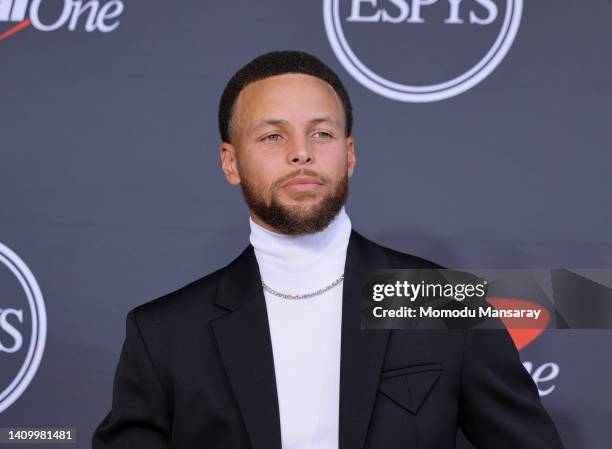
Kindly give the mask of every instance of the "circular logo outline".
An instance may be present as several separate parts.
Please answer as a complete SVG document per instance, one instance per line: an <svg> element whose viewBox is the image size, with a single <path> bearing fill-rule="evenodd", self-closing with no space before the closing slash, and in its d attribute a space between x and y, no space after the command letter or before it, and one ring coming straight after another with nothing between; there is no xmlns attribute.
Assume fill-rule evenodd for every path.
<svg viewBox="0 0 612 449"><path fill-rule="evenodd" d="M506 0L506 12L502 26L496 40L484 57L469 70L451 80L428 86L413 86L396 83L379 76L362 63L353 52L343 32L339 14L339 0L324 0L323 5L324 24L328 40L336 56L345 69L359 82L365 87L374 92L385 97L399 101L421 103L438 101L450 98L465 92L481 82L492 73L505 57L516 37L522 16L523 0Z"/></svg>
<svg viewBox="0 0 612 449"><path fill-rule="evenodd" d="M35 376L43 356L46 341L47 327L47 321L46 310L42 294L38 284L33 274L21 258L8 247L0 243L0 260L13 274L17 278L27 297L32 319L32 328L30 342L25 360L14 379L5 389L0 392L0 413L7 409L21 396Z"/></svg>

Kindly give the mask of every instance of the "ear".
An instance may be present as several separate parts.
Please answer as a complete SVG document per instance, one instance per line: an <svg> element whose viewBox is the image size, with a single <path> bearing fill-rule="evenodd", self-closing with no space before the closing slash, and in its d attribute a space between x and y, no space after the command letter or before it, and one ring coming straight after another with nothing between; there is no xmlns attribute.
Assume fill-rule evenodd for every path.
<svg viewBox="0 0 612 449"><path fill-rule="evenodd" d="M346 141L347 145L347 160L348 176L351 177L353 173L356 162L356 158L354 145L354 141L352 136L348 136Z"/></svg>
<svg viewBox="0 0 612 449"><path fill-rule="evenodd" d="M237 185L240 184L240 178L239 173L237 167L237 156L236 148L231 144L227 142L222 142L220 146L220 150L221 166L223 172L228 182L233 185Z"/></svg>

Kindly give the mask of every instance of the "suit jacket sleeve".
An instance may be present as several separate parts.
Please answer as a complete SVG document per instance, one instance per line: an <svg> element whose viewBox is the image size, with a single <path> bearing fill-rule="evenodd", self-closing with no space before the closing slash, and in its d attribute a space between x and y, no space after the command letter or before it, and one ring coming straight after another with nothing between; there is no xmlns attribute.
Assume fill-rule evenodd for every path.
<svg viewBox="0 0 612 449"><path fill-rule="evenodd" d="M507 330L481 329L466 330L465 336L459 414L461 427L468 440L479 449L563 449L563 445L553 422L541 403L537 388L529 374L521 363L517 350Z"/></svg>
<svg viewBox="0 0 612 449"><path fill-rule="evenodd" d="M126 325L126 335L114 379L113 387L112 408L95 431L92 438L92 449L166 449L170 448L171 420L170 407L154 368L143 339L133 310L127 314Z"/></svg>

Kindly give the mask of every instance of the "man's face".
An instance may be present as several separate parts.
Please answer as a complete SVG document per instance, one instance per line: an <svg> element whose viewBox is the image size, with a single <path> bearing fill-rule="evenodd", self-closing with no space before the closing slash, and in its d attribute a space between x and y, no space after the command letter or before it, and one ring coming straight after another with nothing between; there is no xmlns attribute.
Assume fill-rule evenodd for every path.
<svg viewBox="0 0 612 449"><path fill-rule="evenodd" d="M222 169L229 183L240 185L254 221L274 232L297 235L318 232L324 229L337 214L345 203L348 195L348 179L352 174L356 161L352 136L345 137L345 118L341 101L331 86L318 78L302 74L285 74L267 78L250 84L241 91L234 108L231 144L226 142L221 145Z"/></svg>

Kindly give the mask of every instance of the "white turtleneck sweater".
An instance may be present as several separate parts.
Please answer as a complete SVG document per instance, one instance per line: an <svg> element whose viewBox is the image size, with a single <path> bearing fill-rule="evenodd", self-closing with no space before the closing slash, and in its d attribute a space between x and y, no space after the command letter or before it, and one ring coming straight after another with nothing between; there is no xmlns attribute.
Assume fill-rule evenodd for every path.
<svg viewBox="0 0 612 449"><path fill-rule="evenodd" d="M342 302L343 282L326 292L310 298L292 300L281 298L264 291L272 344L279 407L282 449L338 449L340 361ZM262 279L271 288L278 292L292 294L304 294L316 291L330 284L344 272L347 248L351 230L351 223L344 206L327 228L318 233L299 236L294 236L272 232L257 224L250 218L250 241L254 249Z"/></svg>

